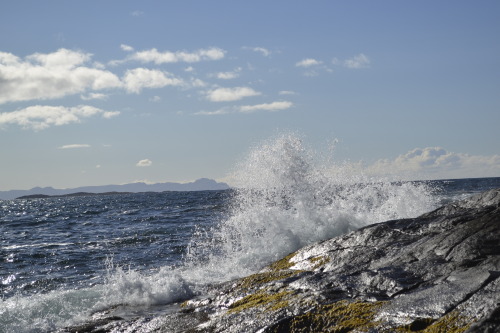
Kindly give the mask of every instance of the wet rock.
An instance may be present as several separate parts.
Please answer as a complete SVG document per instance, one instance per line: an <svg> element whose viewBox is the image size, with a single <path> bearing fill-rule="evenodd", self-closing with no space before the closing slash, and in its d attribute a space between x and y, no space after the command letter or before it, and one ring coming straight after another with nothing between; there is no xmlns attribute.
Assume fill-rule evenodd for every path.
<svg viewBox="0 0 500 333"><path fill-rule="evenodd" d="M500 188L443 207L414 219L395 220L368 226L359 230L303 248L272 264L257 273L241 279L210 287L206 295L183 303L179 311L151 319L147 324L142 317L132 321L108 323L101 331L117 331L130 330L144 332L158 331L187 332L460 332L499 332L500 325ZM146 326L154 322L156 326Z"/></svg>

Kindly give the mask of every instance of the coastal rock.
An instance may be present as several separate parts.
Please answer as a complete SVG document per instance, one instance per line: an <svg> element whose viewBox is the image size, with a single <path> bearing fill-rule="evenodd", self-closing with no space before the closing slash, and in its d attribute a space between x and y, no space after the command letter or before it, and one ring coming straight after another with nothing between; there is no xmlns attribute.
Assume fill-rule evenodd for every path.
<svg viewBox="0 0 500 333"><path fill-rule="evenodd" d="M397 220L371 225L344 235L305 247L266 267L258 273L240 279L209 287L204 295L182 303L177 310L159 316L141 317L130 320L109 320L104 324L86 325L86 332L108 331L167 332L427 332L500 332L500 189L496 189L447 205L417 218Z"/></svg>

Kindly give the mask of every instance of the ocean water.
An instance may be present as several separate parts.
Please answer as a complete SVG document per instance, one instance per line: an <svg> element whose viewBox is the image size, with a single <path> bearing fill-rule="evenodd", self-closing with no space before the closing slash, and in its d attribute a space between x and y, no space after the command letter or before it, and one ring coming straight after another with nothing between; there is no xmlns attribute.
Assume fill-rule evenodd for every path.
<svg viewBox="0 0 500 333"><path fill-rule="evenodd" d="M303 246L347 232L369 224L397 218L415 217L452 200L457 200L488 189L500 187L500 178L490 178L410 182L392 182L361 176L331 175L326 171L332 166L321 164L297 137L284 135L253 149L236 169L240 187L232 190L220 191L147 193L0 201L0 332L45 332L84 322L92 313L118 305L123 305L143 311L181 301L204 292L204 286L210 283L229 280L249 274Z"/></svg>

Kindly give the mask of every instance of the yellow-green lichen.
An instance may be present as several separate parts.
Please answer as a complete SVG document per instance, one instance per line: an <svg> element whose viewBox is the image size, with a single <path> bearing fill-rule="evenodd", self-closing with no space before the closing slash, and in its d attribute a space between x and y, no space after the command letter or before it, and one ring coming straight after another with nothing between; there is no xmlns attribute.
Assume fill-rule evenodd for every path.
<svg viewBox="0 0 500 333"><path fill-rule="evenodd" d="M239 280L238 284L240 288L249 289L254 288L266 283L274 281L282 280L302 272L302 270L290 270L289 268L295 264L290 262L290 259L296 254L293 253L273 263L268 266L268 270L263 272L250 275Z"/></svg>
<svg viewBox="0 0 500 333"><path fill-rule="evenodd" d="M266 291L261 291L261 292L249 295L237 301L230 306L228 313L236 313L251 308L259 307L263 307L263 310L272 311L276 311L284 307L288 306L287 298L292 292L288 291L284 291L276 293L270 293Z"/></svg>
<svg viewBox="0 0 500 333"><path fill-rule="evenodd" d="M288 271L266 272L253 274L244 278L240 279L239 284L240 287L246 289L250 289L261 285L269 282L281 280L292 276L301 272L299 271L286 270Z"/></svg>
<svg viewBox="0 0 500 333"><path fill-rule="evenodd" d="M368 331L378 326L380 323L374 319L377 311L385 302L349 302L344 300L328 305L321 305L309 312L301 315L296 316L287 321L283 321L273 328L277 332L287 331L288 332L348 332L354 330L359 332Z"/></svg>
<svg viewBox="0 0 500 333"><path fill-rule="evenodd" d="M294 263L289 261L291 260L290 259L296 255L296 253L292 253L279 260L274 262L267 267L272 271L276 271L288 269L293 266L294 266Z"/></svg>
<svg viewBox="0 0 500 333"><path fill-rule="evenodd" d="M323 266L330 261L330 258L322 256L318 256L310 259L310 262L314 264L313 269L314 270L316 270L318 268Z"/></svg>
<svg viewBox="0 0 500 333"><path fill-rule="evenodd" d="M475 321L462 315L455 311L453 311L436 320L435 319L427 318L418 319L411 324L399 327L394 330L402 333L405 332L434 333L462 333L466 331L471 325Z"/></svg>

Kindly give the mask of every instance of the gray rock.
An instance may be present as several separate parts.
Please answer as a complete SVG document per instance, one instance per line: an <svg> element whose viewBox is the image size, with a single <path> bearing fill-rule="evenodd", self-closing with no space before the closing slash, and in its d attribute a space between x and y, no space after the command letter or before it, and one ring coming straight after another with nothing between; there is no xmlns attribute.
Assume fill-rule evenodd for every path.
<svg viewBox="0 0 500 333"><path fill-rule="evenodd" d="M184 302L177 311L148 319L143 317L132 320L110 320L86 329L87 332L107 331L166 332L434 332L500 332L500 188L443 207L414 219L395 220L368 226L341 236L302 248L251 276L210 287L204 296Z"/></svg>

